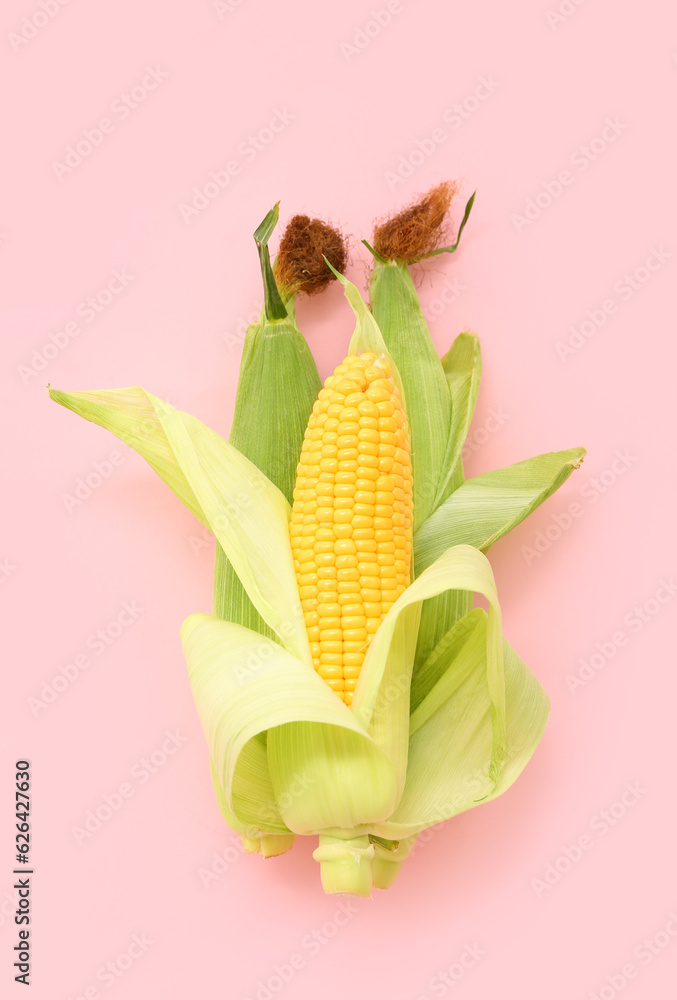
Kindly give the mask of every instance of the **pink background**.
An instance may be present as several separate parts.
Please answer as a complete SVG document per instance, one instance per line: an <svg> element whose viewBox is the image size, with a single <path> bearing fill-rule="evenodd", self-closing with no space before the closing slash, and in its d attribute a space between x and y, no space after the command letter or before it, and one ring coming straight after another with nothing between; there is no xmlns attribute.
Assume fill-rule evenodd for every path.
<svg viewBox="0 0 677 1000"><path fill-rule="evenodd" d="M1 238L5 507L1 595L5 641L0 849L0 979L3 995L22 995L13 978L11 781L14 760L27 756L33 764L33 997L60 1000L85 996L144 997L290 997L483 998L673 998L677 949L674 776L674 608L660 584L677 571L674 537L674 414L675 94L677 90L677 11L665 1L562 3L569 15L547 19L557 3L393 3L389 22L378 29L370 2L212 3L69 3L46 21L36 0L6 0L1 16L4 151ZM205 746L189 691L178 634L185 615L210 608L213 543L141 460L104 432L49 403L44 385L85 389L139 384L228 434L244 324L262 297L252 231L278 198L283 223L297 210L332 218L354 235L349 276L365 288L371 222L446 177L462 181L462 201L477 187L476 206L459 252L417 275L439 352L465 327L481 335L485 367L466 470L472 475L549 450L586 445L590 456L563 490L491 552L509 637L553 699L550 723L534 761L508 795L439 827L407 864L396 886L340 916L336 898L323 896L310 840L279 860L241 859L213 801ZM324 378L344 354L353 323L338 287L297 310ZM240 173L189 223L179 206L232 159ZM59 180L53 163L107 116L112 124L92 153ZM83 652L91 664L36 717L28 702ZM80 845L72 832L125 781L132 792L115 814ZM144 610L100 653L87 647L87 638L116 619L125 600ZM115 270L126 269L127 285L89 323L79 304L106 287ZM556 349L611 297L615 312L563 359ZM97 971L127 951L135 934L151 942L119 979L97 980ZM145 79L148 66L160 68L160 82L124 119L114 102ZM64 497L106 460L111 475L70 511ZM278 111L293 117L255 157L245 147ZM81 331L35 372L43 348L73 320ZM572 692L566 680L597 652L592 678ZM640 269L654 248L663 253L660 268L638 273L632 294L624 276ZM169 730L186 738L169 757L160 750ZM582 838L589 847L574 864L564 853ZM551 541L537 557L529 551L548 528ZM534 221L518 221L540 192ZM150 775L141 761L153 755L162 764ZM395 174L414 151L410 177ZM655 954L640 949L656 934ZM627 782L638 786L619 806Z"/></svg>

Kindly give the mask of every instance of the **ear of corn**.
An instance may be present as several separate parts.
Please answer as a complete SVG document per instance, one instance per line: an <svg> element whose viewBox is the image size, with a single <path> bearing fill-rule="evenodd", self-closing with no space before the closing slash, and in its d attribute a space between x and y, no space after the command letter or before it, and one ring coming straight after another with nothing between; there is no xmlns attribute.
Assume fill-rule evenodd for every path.
<svg viewBox="0 0 677 1000"><path fill-rule="evenodd" d="M376 321L354 286L338 274L357 319L349 353L313 403L320 381L305 361L307 408L290 398L292 431L277 414L284 381L304 381L283 352L294 340L293 295L277 289L265 246L277 216L275 208L256 233L267 295L262 317L246 344L236 414L243 452L196 421L138 388L88 393L51 393L54 400L109 429L141 453L196 517L214 533L241 595L221 595L214 609L250 622L253 628L212 615L191 615L181 629L190 682L207 741L217 802L227 823L241 833L245 849L271 856L289 849L296 834L319 834L318 859L325 891L362 894L390 886L421 830L504 792L522 771L540 739L548 714L547 696L501 634L501 616L491 567L483 552L555 490L583 457L583 449L547 455L464 482L461 452L479 380L479 351L475 335L461 334L437 370L427 349L394 334L406 378L392 359ZM420 435L424 457L411 480L407 431L410 404L421 429L439 417L418 404L428 387L437 385L439 407L445 398L438 376L441 369L447 395L448 436L442 461ZM416 474L426 476L426 460L434 471L432 490L420 494L431 508L412 539L411 492L416 493ZM287 326L280 355L266 352L270 341ZM297 435L296 454L279 455L288 434ZM414 336L422 330L413 314L401 317ZM489 610L471 609L474 592L484 597ZM389 287L396 299L409 274ZM410 311L418 304L412 284L407 299ZM262 429L281 440L261 444ZM381 260L383 273L398 274L394 266ZM414 376L417 349L425 360ZM295 471L294 507L288 505ZM225 585L217 569L217 591ZM277 485L260 468L267 465Z"/></svg>
<svg viewBox="0 0 677 1000"><path fill-rule="evenodd" d="M290 528L290 535L300 594L315 669L347 705L351 703L368 644L391 607L409 585L411 561L411 466L407 420L387 360L372 353L347 356L325 383L311 414L301 451Z"/></svg>

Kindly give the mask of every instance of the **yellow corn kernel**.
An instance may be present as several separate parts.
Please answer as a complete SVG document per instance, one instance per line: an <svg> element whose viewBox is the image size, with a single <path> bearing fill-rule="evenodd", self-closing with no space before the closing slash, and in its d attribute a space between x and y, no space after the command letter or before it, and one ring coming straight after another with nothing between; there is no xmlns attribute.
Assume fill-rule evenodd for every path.
<svg viewBox="0 0 677 1000"><path fill-rule="evenodd" d="M290 528L291 545L314 668L338 696L350 705L369 643L389 608L408 585L411 560L411 470L409 429L387 360L365 353L358 357L349 355L326 381L312 410L298 466Z"/></svg>

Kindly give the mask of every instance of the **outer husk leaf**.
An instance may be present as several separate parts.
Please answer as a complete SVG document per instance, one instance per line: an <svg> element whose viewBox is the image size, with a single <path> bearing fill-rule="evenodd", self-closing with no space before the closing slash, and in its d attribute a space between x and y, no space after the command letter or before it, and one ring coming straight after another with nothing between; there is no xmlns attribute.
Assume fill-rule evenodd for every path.
<svg viewBox="0 0 677 1000"><path fill-rule="evenodd" d="M390 815L396 803L394 770L388 759L351 712L312 669L272 641L236 625L205 615L193 615L183 624L182 635L191 686L221 788L229 807L240 823L251 824L270 832L316 833L328 828L369 824Z"/></svg>
<svg viewBox="0 0 677 1000"><path fill-rule="evenodd" d="M259 853L266 857L272 857L277 856L291 849L295 840L295 835L288 833L270 832L256 825L242 823L232 811L225 797L216 768L210 759L212 778L215 795L219 809L226 823L231 829L240 834L245 853Z"/></svg>
<svg viewBox="0 0 677 1000"><path fill-rule="evenodd" d="M458 656L470 637L474 633L477 623L483 613L479 607L471 610L453 624L437 644L424 662L414 673L412 681L410 708L412 715L420 704L447 669L450 661Z"/></svg>
<svg viewBox="0 0 677 1000"><path fill-rule="evenodd" d="M289 504L277 488L239 451L195 418L162 402L138 387L110 391L63 393L51 390L52 398L87 419L106 427L140 453L185 504L217 537L259 613L285 646L307 664L312 662L296 581L288 534Z"/></svg>
<svg viewBox="0 0 677 1000"><path fill-rule="evenodd" d="M434 505L436 509L463 481L464 477L461 456L464 443L467 436L475 405L481 377L481 355L479 339L475 333L463 332L457 336L449 351L442 359L442 364L450 391L452 403L451 412L451 423L444 477L440 484Z"/></svg>
<svg viewBox="0 0 677 1000"><path fill-rule="evenodd" d="M434 504L436 509L465 480L461 455L474 410L481 374L481 357L479 339L474 333L464 333L457 336L451 348L443 358L442 363L451 394L451 424L444 468ZM416 657L417 672L438 641L452 625L469 611L472 605L470 595L462 592L448 592L425 602L422 609Z"/></svg>
<svg viewBox="0 0 677 1000"><path fill-rule="evenodd" d="M451 421L451 396L442 364L430 336L407 265L392 262L383 265L376 260L370 282L371 309L380 329L387 348L400 374L407 403L407 415L410 428L412 450L414 531L433 513L435 498L444 474Z"/></svg>
<svg viewBox="0 0 677 1000"><path fill-rule="evenodd" d="M583 459L585 451L579 448L557 453L548 453L500 470L484 474L464 482L461 461L457 461L455 476L460 477L462 483L421 527L414 537L414 558L418 573L434 561L447 546L457 544L470 544L484 551L524 519L558 489ZM427 601L422 610L415 669L419 669L448 629L470 609L467 595L452 593Z"/></svg>
<svg viewBox="0 0 677 1000"><path fill-rule="evenodd" d="M268 322L264 320L247 328L233 418L229 440L237 449L254 463L281 491L290 503L292 498L297 466L307 422L322 384L314 360L304 337L291 320ZM214 614L269 636L273 634L256 610L221 547L217 545L215 556L214 597Z"/></svg>
<svg viewBox="0 0 677 1000"><path fill-rule="evenodd" d="M503 655L506 691L506 757L502 771L495 784L491 781L487 765L491 743L490 701L483 658L481 629L487 624L483 621L457 658L450 661L448 675L444 675L419 707L410 742L407 781L399 806L388 821L375 827L373 834L392 839L409 837L432 825L500 795L512 785L527 764L538 744L547 720L549 705L547 696L537 681L507 642L503 639Z"/></svg>
<svg viewBox="0 0 677 1000"><path fill-rule="evenodd" d="M501 641L501 620L494 579L489 562L478 550L467 546L457 546L448 550L423 574L416 579L392 607L376 633L367 652L357 685L351 709L392 761L398 774L398 792L404 787L407 770L410 700L410 687L417 619L421 604L425 599L449 589L477 592L486 597L490 604L489 623L486 646L486 670L488 687L491 693L493 741L491 751L490 776L495 782L500 774L505 751L505 712Z"/></svg>
<svg viewBox="0 0 677 1000"><path fill-rule="evenodd" d="M557 490L580 464L585 456L585 449L577 448L566 451L547 453L499 470L483 474L468 480L445 501L416 534L414 540L416 565L419 572L436 560L449 545L468 544L484 551L522 521Z"/></svg>
<svg viewBox="0 0 677 1000"><path fill-rule="evenodd" d="M246 332L229 441L257 466L291 503L298 460L307 423L321 384L312 354L295 321L295 295L288 296L285 305L271 268L268 241L278 221L280 207L278 202L266 216L254 235L260 259L265 298L259 322L249 326ZM256 610L234 569L217 543L215 557L213 611L220 617L243 625L270 637L274 634Z"/></svg>

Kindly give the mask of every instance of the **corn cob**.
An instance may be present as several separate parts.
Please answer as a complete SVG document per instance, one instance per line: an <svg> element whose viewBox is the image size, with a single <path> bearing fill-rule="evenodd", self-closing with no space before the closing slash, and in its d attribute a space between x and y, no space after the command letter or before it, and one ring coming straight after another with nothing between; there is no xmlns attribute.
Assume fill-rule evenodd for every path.
<svg viewBox="0 0 677 1000"><path fill-rule="evenodd" d="M412 482L409 431L405 413L387 361L370 352L356 356L350 354L326 381L313 408L303 442L297 475L290 528L291 545L315 670L345 703L350 706L368 645L388 610L410 583L412 543Z"/></svg>

